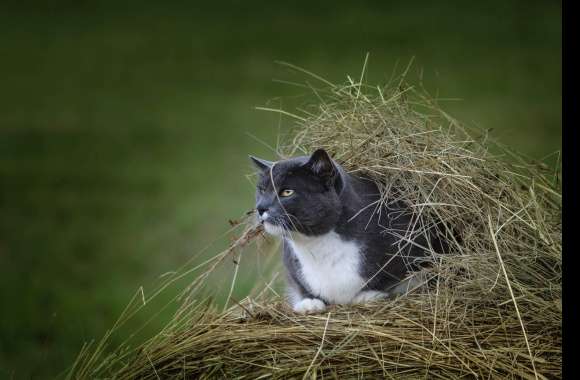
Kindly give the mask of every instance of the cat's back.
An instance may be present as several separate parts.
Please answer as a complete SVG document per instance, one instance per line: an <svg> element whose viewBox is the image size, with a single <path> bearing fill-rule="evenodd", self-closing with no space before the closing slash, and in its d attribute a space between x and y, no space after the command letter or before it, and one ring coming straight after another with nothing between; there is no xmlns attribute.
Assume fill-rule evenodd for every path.
<svg viewBox="0 0 580 380"><path fill-rule="evenodd" d="M348 187L342 198L343 210L341 218L338 224L338 232L348 238L390 240L391 233L407 227L411 221L411 209L401 201L391 200L385 198L375 181L367 177L348 175L347 179Z"/></svg>

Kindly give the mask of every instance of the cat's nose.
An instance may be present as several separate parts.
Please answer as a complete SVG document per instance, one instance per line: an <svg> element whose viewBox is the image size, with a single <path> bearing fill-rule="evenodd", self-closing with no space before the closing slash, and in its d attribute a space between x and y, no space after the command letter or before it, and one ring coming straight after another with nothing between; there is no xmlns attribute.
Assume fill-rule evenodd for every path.
<svg viewBox="0 0 580 380"><path fill-rule="evenodd" d="M259 206L258 205L257 210L260 216L264 216L263 215L268 209L267 207Z"/></svg>

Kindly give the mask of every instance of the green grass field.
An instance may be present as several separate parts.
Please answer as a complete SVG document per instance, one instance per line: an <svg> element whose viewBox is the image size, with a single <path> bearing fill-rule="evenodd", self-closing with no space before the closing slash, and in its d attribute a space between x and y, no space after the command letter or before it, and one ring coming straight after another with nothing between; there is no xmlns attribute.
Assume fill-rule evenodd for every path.
<svg viewBox="0 0 580 380"><path fill-rule="evenodd" d="M274 145L280 122L277 115L255 110L254 106L293 104L277 96L295 96L303 91L272 80L304 81L308 79L274 63L278 60L290 62L341 83L347 74L358 79L366 52L370 52L368 82L385 83L393 70L401 71L411 58L415 59L408 78L444 98L462 98L444 107L460 120L492 130L497 139L539 159L561 148L561 6L558 1L511 2L495 1L474 4L462 2L436 3L331 2L323 3L296 2L276 6L269 2L177 6L135 2L121 6L114 2L11 10L0 13L2 89L0 93L0 369L0 378L49 378L67 368L85 340L101 337L140 285L146 287L165 272L174 269L228 228L227 218L235 218L253 206L253 187L246 177L251 171L246 154L273 157L268 148L249 135Z"/></svg>

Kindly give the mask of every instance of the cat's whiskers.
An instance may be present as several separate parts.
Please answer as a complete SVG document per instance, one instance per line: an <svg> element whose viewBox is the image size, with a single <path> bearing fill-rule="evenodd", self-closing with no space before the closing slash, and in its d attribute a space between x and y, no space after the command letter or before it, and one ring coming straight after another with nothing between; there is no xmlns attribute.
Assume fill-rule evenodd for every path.
<svg viewBox="0 0 580 380"><path fill-rule="evenodd" d="M289 218L292 224L296 231L296 226L292 221L293 218L300 227L304 227L303 225L297 217L291 214L287 213L285 215Z"/></svg>
<svg viewBox="0 0 580 380"><path fill-rule="evenodd" d="M282 231L282 236L285 237L288 233L288 228L287 224L284 219L280 218L279 221L279 226L281 227Z"/></svg>
<svg viewBox="0 0 580 380"><path fill-rule="evenodd" d="M293 242L293 237L290 229L286 222L283 223L285 223L284 236L283 234L284 239L286 239Z"/></svg>

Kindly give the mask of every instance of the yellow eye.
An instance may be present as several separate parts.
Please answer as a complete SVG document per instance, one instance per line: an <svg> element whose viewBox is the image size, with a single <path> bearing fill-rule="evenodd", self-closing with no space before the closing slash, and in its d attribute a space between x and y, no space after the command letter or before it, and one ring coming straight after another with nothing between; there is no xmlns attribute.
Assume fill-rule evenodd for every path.
<svg viewBox="0 0 580 380"><path fill-rule="evenodd" d="M288 197L292 195L294 192L294 190L289 189L285 189L280 191L280 196L284 197Z"/></svg>

